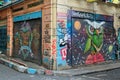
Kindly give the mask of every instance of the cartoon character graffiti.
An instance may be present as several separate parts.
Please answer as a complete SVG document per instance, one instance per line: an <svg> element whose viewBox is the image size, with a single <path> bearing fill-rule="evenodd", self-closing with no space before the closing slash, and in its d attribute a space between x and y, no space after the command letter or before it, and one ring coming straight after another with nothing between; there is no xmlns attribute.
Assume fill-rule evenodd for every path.
<svg viewBox="0 0 120 80"><path fill-rule="evenodd" d="M19 40L20 47L19 52L19 56L20 54L23 58L25 60L28 56L33 57L33 54L31 48L31 44L33 39L33 35L31 31L31 27L30 27L29 23L24 22L21 27L19 32L16 32L15 36L16 37L14 38Z"/></svg>
<svg viewBox="0 0 120 80"><path fill-rule="evenodd" d="M99 23L95 21L93 21L93 22L89 20L85 20L85 23L86 21L88 25L86 25L86 32L88 36L85 47L84 52L85 53L89 51L90 49L91 53L92 54L89 54L85 62L87 64L91 64L96 62L100 62L104 61L103 55L98 51L100 51L103 44L103 29L102 25L106 23L105 22L101 22Z"/></svg>
<svg viewBox="0 0 120 80"><path fill-rule="evenodd" d="M66 45L67 43L67 38L68 40L67 36L68 38L67 29L65 25L65 21L63 20L58 20L58 25L59 29L57 31L61 33L62 35L59 36L60 40L59 38L60 44L59 46L62 47Z"/></svg>

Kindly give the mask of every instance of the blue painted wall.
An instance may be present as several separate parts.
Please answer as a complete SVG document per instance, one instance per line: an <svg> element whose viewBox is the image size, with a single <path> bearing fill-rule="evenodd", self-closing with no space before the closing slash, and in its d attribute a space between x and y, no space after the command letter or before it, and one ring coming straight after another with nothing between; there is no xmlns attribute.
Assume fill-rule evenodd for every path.
<svg viewBox="0 0 120 80"><path fill-rule="evenodd" d="M42 16L42 12L40 11L36 12L35 12L22 15L14 17L13 21L15 22L27 20L39 18L43 17Z"/></svg>

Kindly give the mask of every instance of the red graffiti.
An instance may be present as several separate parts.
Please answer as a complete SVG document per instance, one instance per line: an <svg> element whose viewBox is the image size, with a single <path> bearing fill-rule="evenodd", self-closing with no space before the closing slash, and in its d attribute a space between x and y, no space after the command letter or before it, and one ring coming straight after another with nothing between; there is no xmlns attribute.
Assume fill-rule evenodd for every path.
<svg viewBox="0 0 120 80"><path fill-rule="evenodd" d="M52 44L52 54L56 54L56 39L53 39Z"/></svg>
<svg viewBox="0 0 120 80"><path fill-rule="evenodd" d="M85 62L87 64L91 64L99 62L103 62L104 60L104 58L102 54L100 53L95 54L93 55L94 54L89 54Z"/></svg>
<svg viewBox="0 0 120 80"><path fill-rule="evenodd" d="M65 21L63 20L57 20L59 28L60 27L61 28L65 28L66 26Z"/></svg>
<svg viewBox="0 0 120 80"><path fill-rule="evenodd" d="M61 48L61 52L62 60L66 60L67 51L67 47L66 47L62 49Z"/></svg>

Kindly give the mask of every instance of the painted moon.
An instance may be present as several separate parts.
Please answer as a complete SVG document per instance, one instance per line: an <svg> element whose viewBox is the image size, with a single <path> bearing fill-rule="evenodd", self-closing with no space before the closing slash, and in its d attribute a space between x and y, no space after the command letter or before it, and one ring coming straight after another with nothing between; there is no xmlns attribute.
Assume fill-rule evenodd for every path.
<svg viewBox="0 0 120 80"><path fill-rule="evenodd" d="M76 30L80 30L81 27L81 23L79 21L75 21L74 23L74 27Z"/></svg>

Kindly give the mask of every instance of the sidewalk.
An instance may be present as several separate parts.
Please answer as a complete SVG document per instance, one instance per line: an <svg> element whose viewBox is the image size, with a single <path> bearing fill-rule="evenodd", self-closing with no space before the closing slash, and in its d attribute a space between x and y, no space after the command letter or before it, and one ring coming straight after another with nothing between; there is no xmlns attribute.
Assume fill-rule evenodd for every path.
<svg viewBox="0 0 120 80"><path fill-rule="evenodd" d="M70 76L75 76L79 75L92 73L102 71L109 70L117 68L120 68L120 61L110 61L102 63L90 65L82 66L77 67L76 69L62 70L56 70L58 71L53 70L49 70L44 68L44 67L34 64L35 63L25 62L20 60L14 60L14 59L12 60L6 57L5 55L1 54L0 55L0 63L1 63L11 68L23 73L34 74L50 75L55 75ZM17 63L15 62L17 61Z"/></svg>
<svg viewBox="0 0 120 80"><path fill-rule="evenodd" d="M73 69L60 71L54 71L54 74L60 75L58 74L63 75L72 76L76 76L80 75L93 73L97 72L110 70L118 68L120 68L120 62L116 61L111 61L109 62L105 64L106 63L100 64L96 64L82 67L78 67L77 69Z"/></svg>

